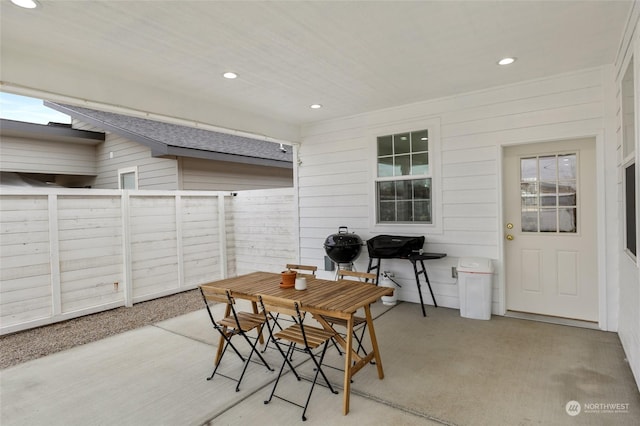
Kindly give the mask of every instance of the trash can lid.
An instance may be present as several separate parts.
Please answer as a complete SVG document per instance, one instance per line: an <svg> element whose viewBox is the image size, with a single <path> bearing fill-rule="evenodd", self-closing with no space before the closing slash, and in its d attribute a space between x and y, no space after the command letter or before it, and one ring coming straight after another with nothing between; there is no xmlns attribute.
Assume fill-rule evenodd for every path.
<svg viewBox="0 0 640 426"><path fill-rule="evenodd" d="M458 263L457 270L459 272L476 273L480 273L489 274L493 273L493 265L491 259L474 257L475 258L468 257L466 258L460 258Z"/></svg>

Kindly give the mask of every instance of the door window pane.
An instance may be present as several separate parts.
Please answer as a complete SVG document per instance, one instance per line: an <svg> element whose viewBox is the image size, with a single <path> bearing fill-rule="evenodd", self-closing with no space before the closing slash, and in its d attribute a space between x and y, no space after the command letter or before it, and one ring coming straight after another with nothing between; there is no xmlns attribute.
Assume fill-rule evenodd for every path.
<svg viewBox="0 0 640 426"><path fill-rule="evenodd" d="M564 232L573 233L577 232L577 204L578 200L577 185L577 155L573 154L549 155L534 157L522 158L520 167L521 175L520 187L521 191L521 226L522 232Z"/></svg>
<svg viewBox="0 0 640 426"><path fill-rule="evenodd" d="M540 182L540 202L541 206L553 206L557 205L557 188L555 182Z"/></svg>
<svg viewBox="0 0 640 426"><path fill-rule="evenodd" d="M538 176L537 171L537 158L522 158L521 161L521 181L536 181Z"/></svg>
<svg viewBox="0 0 640 426"><path fill-rule="evenodd" d="M540 232L557 232L557 209L540 209Z"/></svg>
<svg viewBox="0 0 640 426"><path fill-rule="evenodd" d="M521 204L523 208L528 207L533 207L538 206L538 182L521 182Z"/></svg>
<svg viewBox="0 0 640 426"><path fill-rule="evenodd" d="M576 194L577 190L576 185L576 181L570 181L564 182L558 182L558 206L576 206L577 197Z"/></svg>
<svg viewBox="0 0 640 426"><path fill-rule="evenodd" d="M576 233L576 208L562 208L558 210L558 227L560 232Z"/></svg>
<svg viewBox="0 0 640 426"><path fill-rule="evenodd" d="M562 155L558 156L558 179L561 180L566 179L570 179L574 180L577 176L576 171L576 156L573 154L569 155Z"/></svg>
<svg viewBox="0 0 640 426"><path fill-rule="evenodd" d="M538 232L538 214L537 209L535 211L523 210L521 219L522 221L522 232Z"/></svg>
<svg viewBox="0 0 640 426"><path fill-rule="evenodd" d="M555 181L557 178L557 173L556 169L557 163L557 156L546 156L544 157L539 157L539 179L542 180Z"/></svg>

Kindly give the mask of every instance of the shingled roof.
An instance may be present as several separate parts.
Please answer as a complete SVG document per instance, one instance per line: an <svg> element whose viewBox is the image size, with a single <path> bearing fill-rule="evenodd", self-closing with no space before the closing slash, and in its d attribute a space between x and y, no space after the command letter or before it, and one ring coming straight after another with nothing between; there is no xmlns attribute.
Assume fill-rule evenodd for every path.
<svg viewBox="0 0 640 426"><path fill-rule="evenodd" d="M44 105L101 129L113 133L149 147L153 156L179 156L262 165L275 167L292 168L292 147L279 143L185 126L167 123L153 120L70 105L45 101Z"/></svg>

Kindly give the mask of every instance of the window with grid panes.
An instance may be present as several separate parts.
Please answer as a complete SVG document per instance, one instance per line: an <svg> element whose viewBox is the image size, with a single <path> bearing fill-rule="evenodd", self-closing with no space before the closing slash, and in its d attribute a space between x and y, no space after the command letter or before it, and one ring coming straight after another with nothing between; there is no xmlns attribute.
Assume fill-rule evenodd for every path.
<svg viewBox="0 0 640 426"><path fill-rule="evenodd" d="M432 173L429 161L429 135L428 130L420 130L377 137L377 170L376 187L377 223L432 223Z"/></svg>

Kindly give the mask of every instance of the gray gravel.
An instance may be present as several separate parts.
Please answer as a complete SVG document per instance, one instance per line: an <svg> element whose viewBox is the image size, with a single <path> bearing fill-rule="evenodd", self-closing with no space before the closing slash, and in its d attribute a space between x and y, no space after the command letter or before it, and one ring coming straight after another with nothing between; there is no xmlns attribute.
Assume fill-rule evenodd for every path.
<svg viewBox="0 0 640 426"><path fill-rule="evenodd" d="M135 304L131 309L123 307L81 317L54 324L14 333L0 337L0 370L9 367L34 359L123 332L151 324L204 308L203 301L199 291L197 289L145 302Z"/></svg>

